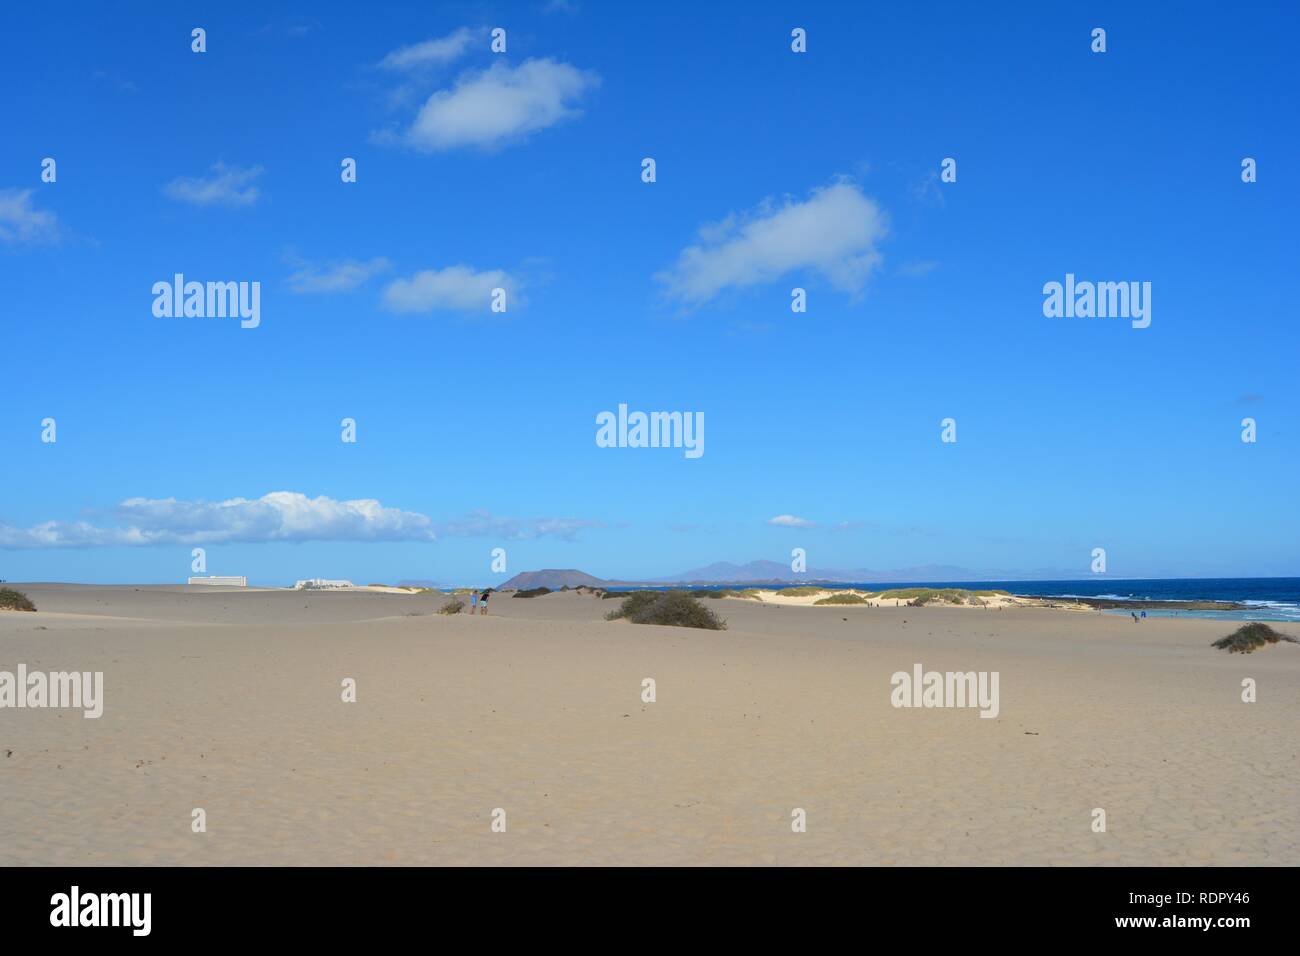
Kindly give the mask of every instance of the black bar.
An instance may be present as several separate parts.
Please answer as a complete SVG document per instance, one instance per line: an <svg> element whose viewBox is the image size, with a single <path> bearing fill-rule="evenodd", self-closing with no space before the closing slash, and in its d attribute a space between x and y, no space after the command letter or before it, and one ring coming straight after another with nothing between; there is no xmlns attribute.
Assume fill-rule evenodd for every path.
<svg viewBox="0 0 1300 956"><path fill-rule="evenodd" d="M883 942L896 931L919 947L946 940L977 944L1128 937L1141 942L1200 939L1222 944L1290 937L1296 924L1292 872L1259 868L1074 868L726 869L561 869L289 868L112 868L12 868L1 872L0 913L6 944L27 938L53 942L75 933L77 941L282 941L294 943L416 939L458 947L524 933L536 945L600 929L611 948L663 948L705 936L763 941L785 933L845 931L851 939ZM53 926L57 893L70 897L75 885L84 910L88 894L149 893L149 935L136 936L126 909L117 927ZM1149 925L1120 925L1121 920L1155 920Z"/></svg>

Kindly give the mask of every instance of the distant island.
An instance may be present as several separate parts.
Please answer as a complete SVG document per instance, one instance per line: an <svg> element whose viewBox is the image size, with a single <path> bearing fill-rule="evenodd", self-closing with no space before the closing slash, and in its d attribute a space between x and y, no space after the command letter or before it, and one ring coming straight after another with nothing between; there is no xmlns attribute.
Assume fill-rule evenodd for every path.
<svg viewBox="0 0 1300 956"><path fill-rule="evenodd" d="M1030 571L1016 570L975 570L956 566L934 565L884 571L871 569L838 570L814 569L801 573L793 572L788 564L767 560L758 560L746 563L718 562L669 576L636 580L603 579L576 569L546 569L519 573L497 587L504 589L523 589L546 587L554 590L566 587L662 587L666 585L777 585L812 584L841 585L867 582L878 583L898 583L1063 580L1086 577L1083 572L1060 569Z"/></svg>

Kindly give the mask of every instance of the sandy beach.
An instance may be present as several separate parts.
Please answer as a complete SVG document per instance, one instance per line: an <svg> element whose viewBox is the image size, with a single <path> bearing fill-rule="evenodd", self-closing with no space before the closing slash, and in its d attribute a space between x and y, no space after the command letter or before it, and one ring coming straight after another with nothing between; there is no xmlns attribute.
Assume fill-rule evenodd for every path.
<svg viewBox="0 0 1300 956"><path fill-rule="evenodd" d="M551 864L1300 865L1300 646L1283 644L1233 656L1209 646L1233 627L1206 620L1152 619L1040 608L801 607L738 599L708 601L730 624L722 633L604 621L616 602L570 592L522 600L494 594L489 616L440 616L441 594L17 585L37 605L37 613L0 612L0 669L103 671L105 712L96 720L69 709L5 709L0 718L0 865ZM1000 709L992 720L973 710L892 707L891 673L924 669L1000 673ZM1241 702L1242 679L1257 681L1258 701ZM206 812L206 833L191 832L193 809ZM656 681L656 702L641 701L644 678ZM342 701L342 681L356 680L356 702ZM806 811L806 832L791 831L794 809ZM1093 832L1094 808L1106 810L1106 832ZM506 832L492 832L495 808L505 810Z"/></svg>

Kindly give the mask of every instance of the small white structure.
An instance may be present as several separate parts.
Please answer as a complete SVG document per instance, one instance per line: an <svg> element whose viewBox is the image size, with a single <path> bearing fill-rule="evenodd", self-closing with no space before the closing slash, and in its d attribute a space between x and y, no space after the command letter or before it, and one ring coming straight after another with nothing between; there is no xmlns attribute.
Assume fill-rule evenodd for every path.
<svg viewBox="0 0 1300 956"><path fill-rule="evenodd" d="M188 585L215 585L226 586L247 587L247 580L246 576L206 576L202 577L188 577Z"/></svg>
<svg viewBox="0 0 1300 956"><path fill-rule="evenodd" d="M307 580L300 580L296 582L295 589L299 590L308 589L343 589L355 587L351 581L343 580L313 579Z"/></svg>

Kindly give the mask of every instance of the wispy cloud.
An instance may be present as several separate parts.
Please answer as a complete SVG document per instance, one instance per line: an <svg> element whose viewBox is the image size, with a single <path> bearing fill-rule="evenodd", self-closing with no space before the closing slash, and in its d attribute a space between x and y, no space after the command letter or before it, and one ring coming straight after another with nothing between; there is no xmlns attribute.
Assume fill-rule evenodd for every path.
<svg viewBox="0 0 1300 956"><path fill-rule="evenodd" d="M179 177L164 185L164 192L173 199L199 205L219 205L244 206L254 204L260 196L258 188L252 184L264 171L261 166L243 168L226 166L222 161L211 166L211 176Z"/></svg>
<svg viewBox="0 0 1300 956"><path fill-rule="evenodd" d="M432 520L424 515L383 506L373 498L342 501L323 496L312 498L298 492L273 492L256 499L235 498L218 502L133 498L121 502L114 511L118 524L106 526L83 521L73 522L49 521L26 529L0 524L0 549L28 549L268 542L298 542L318 540L357 541L434 541L436 537Z"/></svg>
<svg viewBox="0 0 1300 956"><path fill-rule="evenodd" d="M452 89L437 91L429 97L399 140L423 152L437 152L463 147L496 148L581 114L577 105L584 95L600 83L598 75L551 59L529 59L515 68L499 61L486 70L464 73Z"/></svg>
<svg viewBox="0 0 1300 956"><path fill-rule="evenodd" d="M810 269L827 279L835 288L857 295L882 260L876 246L888 233L887 217L877 204L850 181L840 181L814 191L806 201L787 198L780 204L768 199L749 212L699 229L699 241L683 250L673 268L657 275L671 297L688 304L702 304L728 288L741 288L774 281L795 270Z"/></svg>
<svg viewBox="0 0 1300 956"><path fill-rule="evenodd" d="M323 29L323 25L321 21L309 15L291 15L267 23L259 32L264 35L282 34L290 37L299 38L306 36Z"/></svg>
<svg viewBox="0 0 1300 956"><path fill-rule="evenodd" d="M568 518L543 518L521 519L495 516L486 511L476 511L462 519L437 525L439 534L452 537L489 537L508 540L532 539L543 537L553 537L572 541L580 530L605 527L603 523L595 520Z"/></svg>
<svg viewBox="0 0 1300 956"><path fill-rule="evenodd" d="M911 192L914 199L918 202L934 206L942 207L946 204L939 173L935 171L931 171L921 180L912 186Z"/></svg>
<svg viewBox="0 0 1300 956"><path fill-rule="evenodd" d="M464 55L477 34L467 27L462 27L443 37L428 40L400 48L389 53L377 64L380 68L393 71L410 71L432 66L441 66L455 61Z"/></svg>
<svg viewBox="0 0 1300 956"><path fill-rule="evenodd" d="M0 241L8 244L56 242L59 237L59 229L56 215L52 212L36 209L32 202L33 189L5 189L0 191Z"/></svg>
<svg viewBox="0 0 1300 956"><path fill-rule="evenodd" d="M140 90L137 85L129 79L114 71L98 69L92 74L95 80L108 83L115 87L119 92L136 93Z"/></svg>
<svg viewBox="0 0 1300 956"><path fill-rule="evenodd" d="M773 526L797 528L811 528L816 526L816 522L789 514L782 514L769 519L766 523Z"/></svg>
<svg viewBox="0 0 1300 956"><path fill-rule="evenodd" d="M348 259L323 265L318 265L295 259L290 262L299 268L287 278L291 290L299 294L341 292L355 289L370 279L391 269L392 263L382 256L365 261Z"/></svg>
<svg viewBox="0 0 1300 956"><path fill-rule="evenodd" d="M426 270L416 273L408 279L396 279L385 288L383 299L385 307L392 311L402 313L424 313L436 311L485 312L490 311L492 290L499 287L506 290L508 308L514 308L517 303L518 281L508 273L500 269L477 272L466 265L456 265L439 270Z"/></svg>

